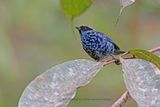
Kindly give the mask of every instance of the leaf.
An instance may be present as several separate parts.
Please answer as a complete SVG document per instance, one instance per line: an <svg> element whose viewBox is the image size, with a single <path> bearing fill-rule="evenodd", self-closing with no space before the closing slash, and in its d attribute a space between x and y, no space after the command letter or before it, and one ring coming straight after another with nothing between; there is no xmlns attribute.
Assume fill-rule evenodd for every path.
<svg viewBox="0 0 160 107"><path fill-rule="evenodd" d="M145 50L137 49L133 50L128 51L135 56L137 58L143 59L153 63L154 64L160 69L160 57L159 57L156 55L152 53Z"/></svg>
<svg viewBox="0 0 160 107"><path fill-rule="evenodd" d="M134 0L120 0L121 9L120 10L120 14L121 16L122 12L124 9L125 8L131 5L136 1Z"/></svg>
<svg viewBox="0 0 160 107"><path fill-rule="evenodd" d="M125 8L129 6L135 2L135 0L120 0L120 4L121 6L118 18L117 17L116 26L119 21L119 19L124 9Z"/></svg>
<svg viewBox="0 0 160 107"><path fill-rule="evenodd" d="M120 0L121 8L124 8L129 6L135 2L135 0Z"/></svg>
<svg viewBox="0 0 160 107"><path fill-rule="evenodd" d="M48 70L37 77L27 86L22 95L19 102L18 107L66 107L69 103L74 97L76 93L76 89L81 86L84 86L89 83L92 79L99 71L103 66L104 65L100 62L96 62L88 60L83 59L79 59L77 60L69 61L62 64L57 65Z"/></svg>
<svg viewBox="0 0 160 107"><path fill-rule="evenodd" d="M75 17L80 15L81 14L92 4L92 0L61 0L61 5L65 13L71 20Z"/></svg>
<svg viewBox="0 0 160 107"><path fill-rule="evenodd" d="M150 62L140 59L126 59L120 58L121 63L122 65L124 81L125 81L126 87L133 99L137 102L138 106L139 107L160 107L160 75L156 74L155 71L155 70L150 63Z"/></svg>

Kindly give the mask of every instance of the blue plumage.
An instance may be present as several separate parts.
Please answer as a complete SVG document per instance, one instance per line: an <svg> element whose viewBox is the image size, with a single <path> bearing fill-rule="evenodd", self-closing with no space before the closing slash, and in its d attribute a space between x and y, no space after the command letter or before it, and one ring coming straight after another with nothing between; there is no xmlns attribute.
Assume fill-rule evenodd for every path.
<svg viewBox="0 0 160 107"><path fill-rule="evenodd" d="M91 28L86 26L79 26L81 27L76 27L78 30L80 34L83 47L84 50L93 58L98 61L105 58L109 56L113 56L115 54L122 53L124 52L119 50L121 49L108 37L104 34L100 32L98 32Z"/></svg>

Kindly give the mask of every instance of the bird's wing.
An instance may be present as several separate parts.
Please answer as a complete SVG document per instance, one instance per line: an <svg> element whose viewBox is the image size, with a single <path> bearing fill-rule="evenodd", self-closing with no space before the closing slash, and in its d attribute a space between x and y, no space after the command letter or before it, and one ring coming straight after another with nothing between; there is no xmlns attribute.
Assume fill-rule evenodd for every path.
<svg viewBox="0 0 160 107"><path fill-rule="evenodd" d="M114 43L113 43L115 47L116 50L120 50L119 46L118 46Z"/></svg>
<svg viewBox="0 0 160 107"><path fill-rule="evenodd" d="M101 37L106 41L112 43L115 47L116 50L120 50L119 46L116 45L112 40L113 39L111 39L106 35L100 32L97 32L97 36L98 35Z"/></svg>
<svg viewBox="0 0 160 107"><path fill-rule="evenodd" d="M101 37L105 40L110 42L113 43L112 39L111 39L106 35L100 32L97 32L97 35Z"/></svg>

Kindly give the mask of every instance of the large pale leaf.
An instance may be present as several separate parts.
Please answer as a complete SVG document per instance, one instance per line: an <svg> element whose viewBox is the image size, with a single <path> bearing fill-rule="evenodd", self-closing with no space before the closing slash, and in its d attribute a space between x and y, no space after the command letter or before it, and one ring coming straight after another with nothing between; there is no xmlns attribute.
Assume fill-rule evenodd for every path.
<svg viewBox="0 0 160 107"><path fill-rule="evenodd" d="M82 13L92 4L92 0L61 0L61 5L63 9L66 14L71 20L76 16L80 15Z"/></svg>
<svg viewBox="0 0 160 107"><path fill-rule="evenodd" d="M153 64L145 60L141 59L124 59L120 58L121 64L122 62L123 75L124 79L127 89L134 100L137 102L138 106L139 107L160 107L160 74L159 76L160 72L158 69L156 72L155 66L151 65ZM156 54L158 53L157 51ZM159 53L158 56L160 55Z"/></svg>
<svg viewBox="0 0 160 107"><path fill-rule="evenodd" d="M90 82L91 80L98 72L103 66L102 63L83 59L78 59L80 60L75 60L66 62L62 64L57 65L50 69L45 72L39 76L34 79L26 88L23 93L20 99L18 107L66 107L68 104L74 97L76 93L76 89L81 86L83 86Z"/></svg>

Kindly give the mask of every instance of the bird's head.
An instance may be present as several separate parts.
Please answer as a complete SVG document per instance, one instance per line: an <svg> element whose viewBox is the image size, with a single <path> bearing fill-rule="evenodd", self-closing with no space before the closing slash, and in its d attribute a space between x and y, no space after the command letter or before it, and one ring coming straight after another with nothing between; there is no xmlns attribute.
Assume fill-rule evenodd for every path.
<svg viewBox="0 0 160 107"><path fill-rule="evenodd" d="M87 26L79 26L81 27L76 27L77 30L81 33L86 31L93 30L93 29Z"/></svg>

